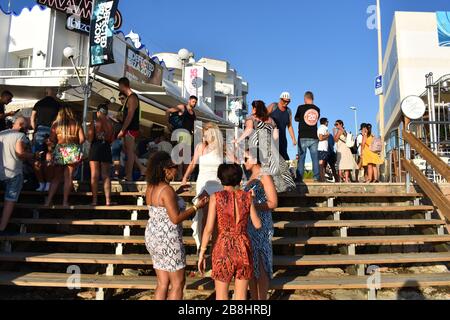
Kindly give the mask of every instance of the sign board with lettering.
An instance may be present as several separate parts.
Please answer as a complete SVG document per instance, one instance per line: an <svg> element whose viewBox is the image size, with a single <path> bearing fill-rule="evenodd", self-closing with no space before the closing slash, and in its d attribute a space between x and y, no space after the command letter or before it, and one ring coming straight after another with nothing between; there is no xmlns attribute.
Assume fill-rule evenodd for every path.
<svg viewBox="0 0 450 320"><path fill-rule="evenodd" d="M202 99L204 90L203 86L204 76L204 67L193 66L185 68L185 96L196 96Z"/></svg>
<svg viewBox="0 0 450 320"><path fill-rule="evenodd" d="M444 47L450 47L450 12L437 12L437 20L438 30L439 42L439 46Z"/></svg>
<svg viewBox="0 0 450 320"><path fill-rule="evenodd" d="M405 116L412 120L416 120L420 119L425 115L426 111L426 106L424 102L420 97L416 96L409 96L402 101L401 106L402 111Z"/></svg>
<svg viewBox="0 0 450 320"><path fill-rule="evenodd" d="M118 5L118 0L95 0L92 15L90 31L90 53L91 57L90 62L90 66L97 66L114 63L113 47L114 37L114 18Z"/></svg>
<svg viewBox="0 0 450 320"><path fill-rule="evenodd" d="M92 9L94 0L37 0L36 2L40 5L53 9L57 11L66 13L70 18L70 22L68 17L68 19L66 28L70 30L78 32L87 33L85 26L90 24L92 13ZM121 13L117 9L114 17L115 19L114 29L117 30L121 28L123 19ZM74 26L71 29L70 26Z"/></svg>
<svg viewBox="0 0 450 320"><path fill-rule="evenodd" d="M125 77L129 78L131 82L132 81L137 82L141 84L150 84L162 86L162 81L163 71L162 67L154 62L148 55L129 46L128 45L126 50L125 73Z"/></svg>
<svg viewBox="0 0 450 320"><path fill-rule="evenodd" d="M383 89L383 76L381 75L377 77L375 81L375 94L378 96L382 95L384 90Z"/></svg>

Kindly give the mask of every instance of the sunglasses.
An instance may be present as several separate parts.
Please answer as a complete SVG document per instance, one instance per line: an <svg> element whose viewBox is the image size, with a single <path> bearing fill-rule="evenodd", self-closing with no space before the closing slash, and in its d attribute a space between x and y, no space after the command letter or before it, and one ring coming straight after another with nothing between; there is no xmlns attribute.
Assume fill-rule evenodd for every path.
<svg viewBox="0 0 450 320"><path fill-rule="evenodd" d="M289 100L282 99L284 100L281 101L287 104L290 104L292 102Z"/></svg>

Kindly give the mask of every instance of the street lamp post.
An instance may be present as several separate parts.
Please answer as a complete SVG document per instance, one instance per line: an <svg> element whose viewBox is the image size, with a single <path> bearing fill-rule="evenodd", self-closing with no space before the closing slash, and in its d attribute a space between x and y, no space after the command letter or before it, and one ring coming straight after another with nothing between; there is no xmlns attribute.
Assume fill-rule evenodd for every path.
<svg viewBox="0 0 450 320"><path fill-rule="evenodd" d="M357 107L353 107L349 108L353 111L354 111L355 125L355 137L358 133L358 120L357 111L358 111Z"/></svg>
<svg viewBox="0 0 450 320"><path fill-rule="evenodd" d="M72 47L66 47L63 52L66 59L70 60L77 75L78 80L83 89L84 96L83 119L82 127L85 134L87 133L87 117L89 106L89 99L91 91L90 82L90 60L86 61L85 76L85 80L83 84L79 70L76 65L74 61L75 52ZM81 173L81 181L84 181L84 170L85 166L83 161ZM87 49L87 54L86 56L89 60L90 52L90 47L88 44Z"/></svg>
<svg viewBox="0 0 450 320"><path fill-rule="evenodd" d="M378 69L379 75L383 75L383 53L382 32L382 28L381 9L380 0L377 0L377 21L378 43ZM379 96L379 107L380 135L383 142L385 139L385 124L384 95L383 91ZM384 83L384 76L383 81Z"/></svg>
<svg viewBox="0 0 450 320"><path fill-rule="evenodd" d="M182 67L182 97L184 98L186 97L185 92L185 70L187 63L189 60L191 56L191 54L189 50L182 48L184 49L180 49L178 53L178 56L181 61Z"/></svg>
<svg viewBox="0 0 450 320"><path fill-rule="evenodd" d="M74 49L71 47L66 47L63 52L66 59L70 60L75 71L77 75L78 80L83 88L84 97L83 118L83 122L82 126L85 133L87 129L87 115L89 106L90 86L90 71L89 60L85 69L85 75L84 84L81 78L81 75L78 68L75 63L74 59L75 53ZM89 54L86 56L89 57Z"/></svg>

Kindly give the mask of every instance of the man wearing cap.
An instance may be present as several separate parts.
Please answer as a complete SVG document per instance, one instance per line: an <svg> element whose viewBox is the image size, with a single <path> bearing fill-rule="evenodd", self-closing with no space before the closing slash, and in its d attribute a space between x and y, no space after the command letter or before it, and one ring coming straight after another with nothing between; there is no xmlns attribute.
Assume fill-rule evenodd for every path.
<svg viewBox="0 0 450 320"><path fill-rule="evenodd" d="M288 129L294 146L297 146L297 142L293 126L293 118L291 109L288 107L291 102L291 97L289 92L285 92L281 94L279 102L271 104L268 108L269 115L275 122L279 131L279 152L284 160L289 161L290 159L288 152L287 131Z"/></svg>

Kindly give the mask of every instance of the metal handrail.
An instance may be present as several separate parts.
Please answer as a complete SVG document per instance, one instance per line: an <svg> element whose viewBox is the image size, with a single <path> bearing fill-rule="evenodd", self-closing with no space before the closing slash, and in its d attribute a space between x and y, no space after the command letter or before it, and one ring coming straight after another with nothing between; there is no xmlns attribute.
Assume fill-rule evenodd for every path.
<svg viewBox="0 0 450 320"><path fill-rule="evenodd" d="M77 75L75 73L73 67L47 67L45 68L0 68L0 79L6 80L9 79L26 79L45 78L49 79L66 78L71 78ZM80 68L80 70L85 72L87 68Z"/></svg>
<svg viewBox="0 0 450 320"><path fill-rule="evenodd" d="M411 132L411 128L412 126L416 126L441 125L449 125L450 127L450 121L411 121L407 126L407 127L406 131ZM411 145L405 140L405 159L408 161L412 160L411 159ZM429 142L430 146L446 144L446 145L450 144L450 140L447 140L443 141ZM408 192L410 191L411 187L411 176L409 172L407 172L407 176L406 179L407 185L406 187ZM444 138L447 139L447 137Z"/></svg>
<svg viewBox="0 0 450 320"><path fill-rule="evenodd" d="M407 129L409 131L410 131L411 125L429 125L438 124L436 125L442 124L440 125L445 124L450 125L450 121L412 121L408 124Z"/></svg>

